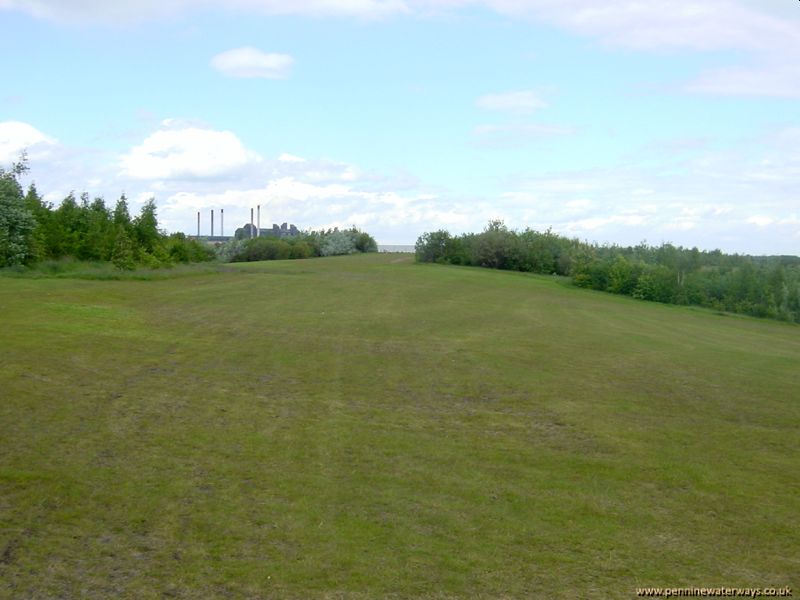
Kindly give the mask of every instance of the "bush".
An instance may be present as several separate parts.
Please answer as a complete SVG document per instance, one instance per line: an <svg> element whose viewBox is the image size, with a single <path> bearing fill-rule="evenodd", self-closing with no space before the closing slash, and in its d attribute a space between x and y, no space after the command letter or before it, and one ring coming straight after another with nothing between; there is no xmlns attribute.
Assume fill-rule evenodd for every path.
<svg viewBox="0 0 800 600"><path fill-rule="evenodd" d="M365 232L356 231L355 247L358 252L366 253L377 252L377 241Z"/></svg>
<svg viewBox="0 0 800 600"><path fill-rule="evenodd" d="M189 239L182 233L174 233L168 237L165 243L165 249L169 262L176 263L206 262L215 259L215 250L209 246L194 239Z"/></svg>
<svg viewBox="0 0 800 600"><path fill-rule="evenodd" d="M24 166L16 166L10 173L0 168L0 267L30 264L35 260L35 234L37 226L37 222L32 212L26 207L22 190L17 180L17 175L25 170Z"/></svg>
<svg viewBox="0 0 800 600"><path fill-rule="evenodd" d="M425 233L418 238L415 244L415 254L417 262L445 262L448 256L448 245L451 240L450 234L446 231L441 230L429 233Z"/></svg>
<svg viewBox="0 0 800 600"><path fill-rule="evenodd" d="M342 255L351 254L357 252L355 236L347 231L334 231L324 237L322 244L321 251L322 256Z"/></svg>
<svg viewBox="0 0 800 600"><path fill-rule="evenodd" d="M297 241L291 245L290 258L295 259L305 259L314 256L312 248L307 242L301 240Z"/></svg>
<svg viewBox="0 0 800 600"><path fill-rule="evenodd" d="M244 262L268 260L278 260L291 258L291 246L286 242L277 238L261 237L242 241L236 251L230 259L231 262Z"/></svg>
<svg viewBox="0 0 800 600"><path fill-rule="evenodd" d="M223 262L238 262L291 259L304 259L319 256L328 256L340 254L351 254L357 252L372 252L377 250L377 244L370 235L353 228L348 230L309 231L292 238L280 238L269 236L239 240L235 239L217 247L216 257Z"/></svg>

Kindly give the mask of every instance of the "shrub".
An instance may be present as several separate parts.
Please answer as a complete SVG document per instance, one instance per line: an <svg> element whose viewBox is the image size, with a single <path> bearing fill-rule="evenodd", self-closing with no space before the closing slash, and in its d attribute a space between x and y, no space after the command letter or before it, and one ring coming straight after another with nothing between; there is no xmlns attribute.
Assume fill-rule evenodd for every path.
<svg viewBox="0 0 800 600"><path fill-rule="evenodd" d="M301 240L302 241L297 241L291 245L290 258L295 259L304 259L312 257L314 254L312 249L310 245L306 242Z"/></svg>
<svg viewBox="0 0 800 600"><path fill-rule="evenodd" d="M366 232L360 232L356 230L355 247L358 252L366 253L377 252L377 243L375 239Z"/></svg>
<svg viewBox="0 0 800 600"><path fill-rule="evenodd" d="M422 234L417 240L415 244L415 254L417 262L445 262L448 255L448 245L451 241L450 234L446 231L441 230Z"/></svg>
<svg viewBox="0 0 800 600"><path fill-rule="evenodd" d="M351 232L345 231L334 231L324 237L322 244L321 251L322 256L342 255L351 254L357 252L356 242Z"/></svg>

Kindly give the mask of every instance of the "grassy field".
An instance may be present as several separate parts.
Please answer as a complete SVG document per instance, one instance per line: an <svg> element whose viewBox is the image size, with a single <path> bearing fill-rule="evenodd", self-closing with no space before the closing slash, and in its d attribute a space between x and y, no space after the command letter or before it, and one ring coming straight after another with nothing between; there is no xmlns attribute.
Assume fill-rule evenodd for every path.
<svg viewBox="0 0 800 600"><path fill-rule="evenodd" d="M552 278L476 269L414 264L409 256L387 254L237 265L213 272L149 281L0 278L0 598L634 598L636 586L800 586L800 327L652 303L572 288Z"/></svg>

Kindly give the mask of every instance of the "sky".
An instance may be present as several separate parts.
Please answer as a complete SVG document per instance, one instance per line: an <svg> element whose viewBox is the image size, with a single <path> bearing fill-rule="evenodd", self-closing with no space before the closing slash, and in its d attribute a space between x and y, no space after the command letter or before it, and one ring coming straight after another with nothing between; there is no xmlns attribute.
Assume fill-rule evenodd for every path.
<svg viewBox="0 0 800 600"><path fill-rule="evenodd" d="M0 166L8 167L26 150L30 169L24 179L56 206L70 191L104 197L111 206L124 192L134 212L154 197L163 229L195 234L200 210L202 234L210 233L210 210L225 211L225 235L249 221L250 209L260 205L262 228L289 221L302 229L358 226L384 244L412 244L423 231L480 232L490 220L502 219L509 228L544 230L603 244L671 243L740 253L800 255L800 2L793 0L300 0L0 0L0 51L5 56L0 91Z"/></svg>

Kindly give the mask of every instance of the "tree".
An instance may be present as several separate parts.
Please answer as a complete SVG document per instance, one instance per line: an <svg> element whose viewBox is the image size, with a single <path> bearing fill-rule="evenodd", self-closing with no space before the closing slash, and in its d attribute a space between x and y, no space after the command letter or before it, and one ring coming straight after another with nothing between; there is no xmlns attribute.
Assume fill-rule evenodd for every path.
<svg viewBox="0 0 800 600"><path fill-rule="evenodd" d="M123 193L117 202L113 214L113 221L115 226L122 226L127 230L131 228L131 219L125 194Z"/></svg>
<svg viewBox="0 0 800 600"><path fill-rule="evenodd" d="M632 265L622 255L618 255L610 267L608 274L609 279L608 286L608 291L614 293L632 295L637 283Z"/></svg>
<svg viewBox="0 0 800 600"><path fill-rule="evenodd" d="M52 256L56 258L64 256L76 256L80 237L80 209L72 192L64 199L59 206L52 214L52 224L48 241Z"/></svg>
<svg viewBox="0 0 800 600"><path fill-rule="evenodd" d="M127 233L123 227L117 225L115 242L113 252L111 258L112 262L117 269L124 270L132 270L135 266L132 243Z"/></svg>
<svg viewBox="0 0 800 600"><path fill-rule="evenodd" d="M344 231L334 231L324 237L321 250L322 256L342 255L355 253L357 251L355 241L351 235Z"/></svg>
<svg viewBox="0 0 800 600"><path fill-rule="evenodd" d="M718 250L701 252L697 247L686 248L666 243L656 247L643 242L636 246L599 245L557 235L549 229L543 233L527 229L521 232L510 230L500 221L491 221L483 232L451 236L445 231L426 232L418 238L415 248L418 262L436 262L569 275L576 286L630 295L636 298L672 304L695 305L764 317L800 322L800 257L729 255Z"/></svg>
<svg viewBox="0 0 800 600"><path fill-rule="evenodd" d="M153 253L156 248L161 237L158 227L155 200L152 198L143 205L139 215L133 220L133 228L137 243L143 250L149 253Z"/></svg>
<svg viewBox="0 0 800 600"><path fill-rule="evenodd" d="M514 253L516 234L508 229L501 220L491 220L478 240L476 250L476 258L479 266L498 269L511 269L515 268L517 261Z"/></svg>
<svg viewBox="0 0 800 600"><path fill-rule="evenodd" d="M552 236L549 230L543 234L533 230L527 229L516 237L517 247L516 268L522 271L549 274L554 272L556 268L555 263L557 255L557 250L552 244Z"/></svg>
<svg viewBox="0 0 800 600"><path fill-rule="evenodd" d="M49 251L47 243L47 235L50 213L52 207L49 203L45 203L39 195L35 184L31 183L24 198L24 204L26 209L30 211L36 221L36 227L33 233L33 247L34 253L37 259L45 258L49 255Z"/></svg>
<svg viewBox="0 0 800 600"><path fill-rule="evenodd" d="M108 260L113 252L115 237L111 216L102 198L96 198L90 205L87 200L85 208L81 207L84 215L85 230L80 243L78 258L85 260Z"/></svg>
<svg viewBox="0 0 800 600"><path fill-rule="evenodd" d="M594 250L587 244L578 243L574 248L571 257L570 274L575 284L580 287L592 287L592 282L591 267L596 258L594 255Z"/></svg>
<svg viewBox="0 0 800 600"><path fill-rule="evenodd" d="M417 240L415 244L415 254L417 262L440 262L445 260L447 246L450 239L450 234L446 231L441 230L422 234Z"/></svg>
<svg viewBox="0 0 800 600"><path fill-rule="evenodd" d="M656 300L656 283L654 278L650 273L646 273L639 277L635 288L632 293L632 296L637 299L644 300Z"/></svg>
<svg viewBox="0 0 800 600"><path fill-rule="evenodd" d="M0 168L0 267L27 264L36 258L34 233L37 225L34 215L26 206L22 189L18 181L18 176L27 171L26 157L23 152L19 163L15 163L10 171Z"/></svg>
<svg viewBox="0 0 800 600"><path fill-rule="evenodd" d="M367 233L359 231L354 228L353 231L355 238L355 247L358 252L366 253L377 252L377 243L373 237Z"/></svg>

